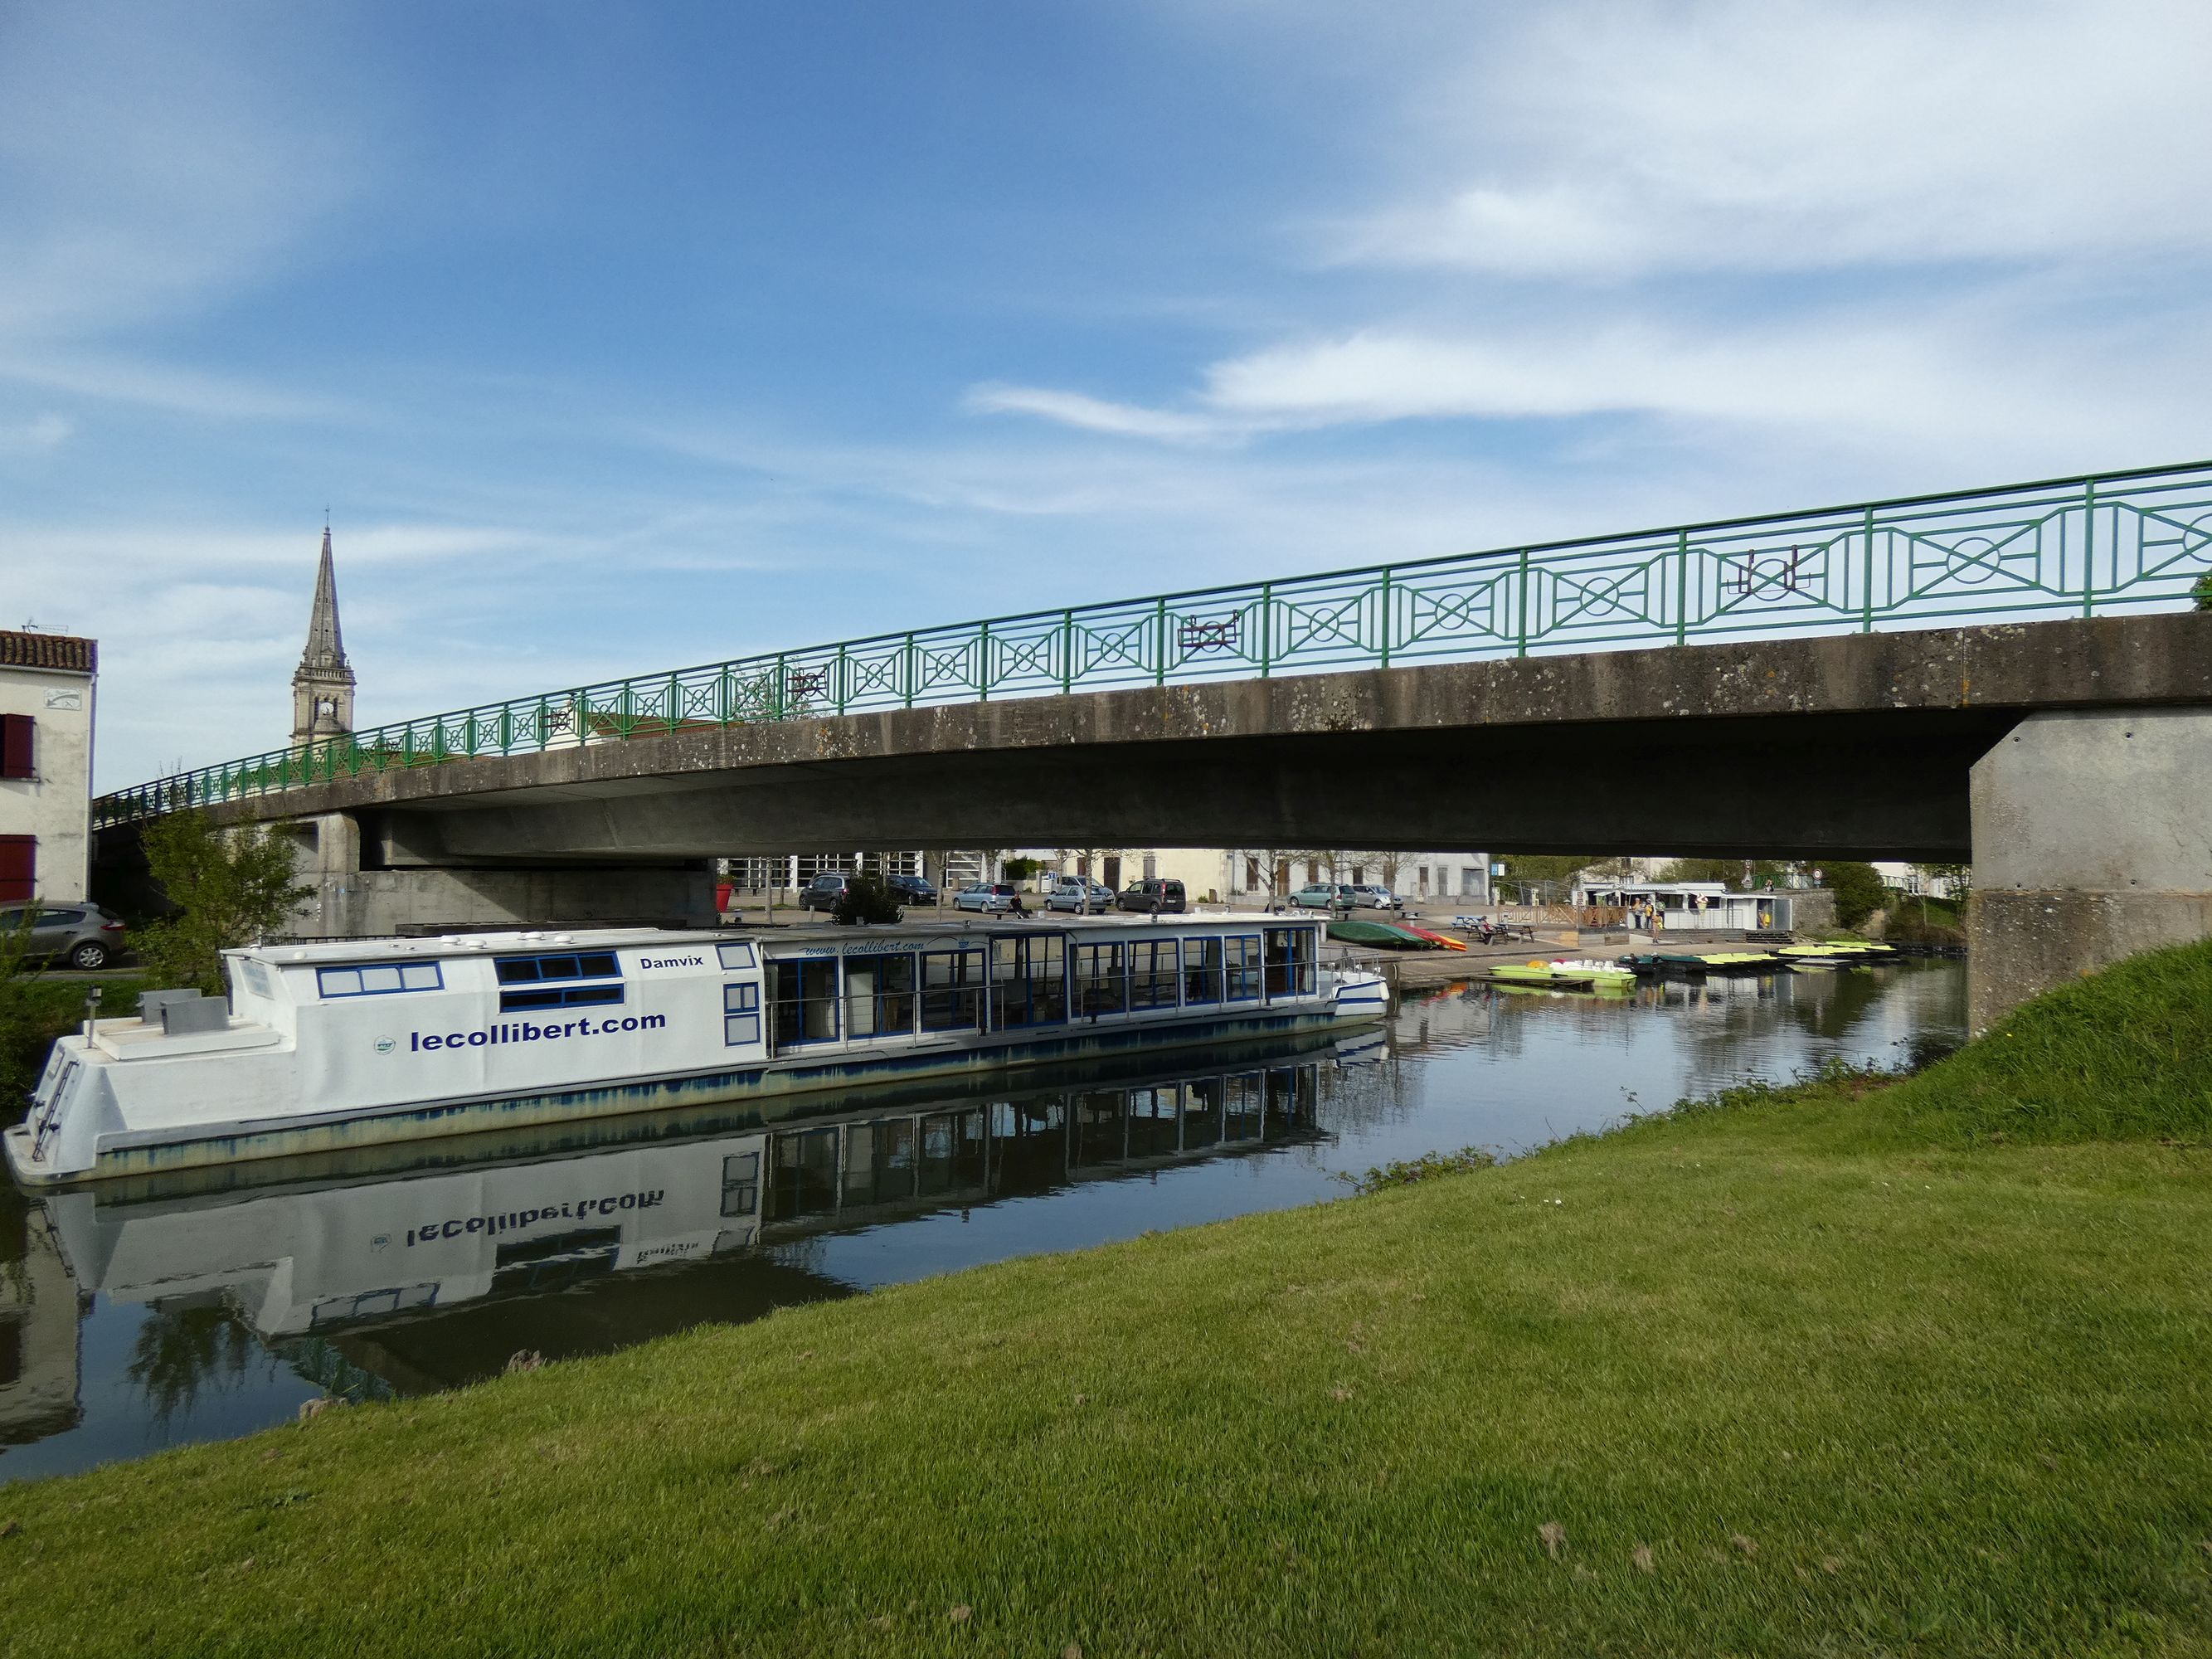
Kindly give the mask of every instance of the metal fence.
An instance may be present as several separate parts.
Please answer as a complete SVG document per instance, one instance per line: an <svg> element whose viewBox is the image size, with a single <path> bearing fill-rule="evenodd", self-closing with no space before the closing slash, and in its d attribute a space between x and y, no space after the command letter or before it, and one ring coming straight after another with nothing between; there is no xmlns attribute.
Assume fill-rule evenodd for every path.
<svg viewBox="0 0 2212 1659"><path fill-rule="evenodd" d="M575 688L402 722L164 778L100 798L94 821L101 825L374 772L710 727L957 702L1408 664L1680 644L1796 633L1864 631L2168 608L2187 602L2212 570L2212 461L1568 541L915 629Z"/></svg>

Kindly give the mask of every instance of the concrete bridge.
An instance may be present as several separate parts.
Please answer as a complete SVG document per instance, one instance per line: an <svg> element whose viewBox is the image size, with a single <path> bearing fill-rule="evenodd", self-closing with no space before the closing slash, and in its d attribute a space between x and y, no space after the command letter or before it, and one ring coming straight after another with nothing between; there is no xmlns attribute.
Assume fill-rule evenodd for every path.
<svg viewBox="0 0 2212 1659"><path fill-rule="evenodd" d="M710 855L878 844L931 847L1125 845L1361 846L1973 860L1976 1006L1984 1017L2081 969L2158 942L2212 935L2212 615L2183 613L1507 659L1099 692L705 727L335 778L211 807L222 821L289 818L311 839L320 928L335 935L512 918L663 915L710 920Z"/></svg>
<svg viewBox="0 0 2212 1659"><path fill-rule="evenodd" d="M920 629L579 688L358 732L297 723L293 747L151 782L100 801L103 861L128 860L137 822L181 807L298 824L318 887L315 927L338 935L513 919L709 918L707 860L716 854L881 846L1339 846L1973 860L1976 1008L1985 1014L2075 970L2155 942L2212 932L2212 616L2182 608L2212 588L2212 465L2201 463L1636 532ZM331 592L327 653L350 702Z"/></svg>

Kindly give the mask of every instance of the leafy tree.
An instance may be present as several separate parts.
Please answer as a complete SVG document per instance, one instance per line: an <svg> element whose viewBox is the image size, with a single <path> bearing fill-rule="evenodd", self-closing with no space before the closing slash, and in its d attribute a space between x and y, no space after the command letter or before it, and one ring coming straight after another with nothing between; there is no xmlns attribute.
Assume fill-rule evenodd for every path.
<svg viewBox="0 0 2212 1659"><path fill-rule="evenodd" d="M1006 861L1003 866L1003 878L1010 882L1018 883L1030 878L1044 868L1043 860L1025 857L1017 857Z"/></svg>
<svg viewBox="0 0 2212 1659"><path fill-rule="evenodd" d="M2195 604L2195 609L2200 611L2212 611L2212 571L2208 571L2197 580L2191 590Z"/></svg>
<svg viewBox="0 0 2212 1659"><path fill-rule="evenodd" d="M283 825L220 829L198 811L169 814L148 823L141 834L151 873L176 912L139 932L134 945L159 983L194 987L212 996L225 993L221 952L256 942L277 928L314 890L295 880L294 841Z"/></svg>
<svg viewBox="0 0 2212 1659"><path fill-rule="evenodd" d="M1827 860L1824 866L1826 883L1834 896L1838 923L1845 928L1856 928L1887 901L1887 887L1871 864L1851 860Z"/></svg>
<svg viewBox="0 0 2212 1659"><path fill-rule="evenodd" d="M830 912L834 921L843 925L894 922L901 919L902 908L879 878L864 874L849 877L843 892L834 902Z"/></svg>

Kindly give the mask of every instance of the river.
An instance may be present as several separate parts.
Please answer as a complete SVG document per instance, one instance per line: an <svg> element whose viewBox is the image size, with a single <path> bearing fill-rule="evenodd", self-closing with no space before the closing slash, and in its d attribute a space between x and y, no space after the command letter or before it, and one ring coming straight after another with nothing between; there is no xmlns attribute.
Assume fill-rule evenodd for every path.
<svg viewBox="0 0 2212 1659"><path fill-rule="evenodd" d="M1955 963L1906 963L1875 969L1644 986L1618 1000L1455 986L1406 995L1382 1030L1353 1040L1151 1060L1143 1070L1033 1075L1015 1086L950 1097L857 1097L775 1121L655 1119L556 1146L507 1143L445 1149L428 1165L260 1169L252 1187L98 1188L35 1200L0 1187L0 1481L42 1476L292 1420L304 1401L331 1393L362 1401L429 1393L495 1375L524 1353L553 1361L1021 1255L1075 1249L1231 1216L1341 1198L1370 1167L1471 1145L1509 1156L1747 1079L1785 1079L1835 1060L1891 1067L1926 1059L1963 1038L1965 969Z"/></svg>

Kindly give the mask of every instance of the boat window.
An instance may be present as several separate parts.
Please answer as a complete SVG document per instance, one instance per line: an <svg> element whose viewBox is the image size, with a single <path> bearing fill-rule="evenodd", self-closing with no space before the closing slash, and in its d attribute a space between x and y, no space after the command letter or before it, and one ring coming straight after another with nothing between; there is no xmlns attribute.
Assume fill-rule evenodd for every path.
<svg viewBox="0 0 2212 1659"><path fill-rule="evenodd" d="M273 988L270 975L264 964L250 958L241 958L239 964L240 976L249 994L268 1000L273 996Z"/></svg>
<svg viewBox="0 0 2212 1659"><path fill-rule="evenodd" d="M981 1029L984 957L981 948L963 948L959 950L922 952L921 1026L925 1032Z"/></svg>
<svg viewBox="0 0 2212 1659"><path fill-rule="evenodd" d="M1223 940L1218 937L1203 937L1183 939L1182 1000L1186 1006L1216 1003L1223 1000Z"/></svg>
<svg viewBox="0 0 2212 1659"><path fill-rule="evenodd" d="M441 970L436 962L403 964L323 969L317 970L319 995L327 999L361 995L442 989Z"/></svg>
<svg viewBox="0 0 2212 1659"><path fill-rule="evenodd" d="M720 944L718 948L720 965L724 969L749 969L757 966L754 945L749 941Z"/></svg>
<svg viewBox="0 0 2212 1659"><path fill-rule="evenodd" d="M836 1040L839 1031L837 1000L839 965L835 958L771 960L767 963L772 1047L779 1051L793 1045Z"/></svg>
<svg viewBox="0 0 2212 1659"><path fill-rule="evenodd" d="M1226 953L1225 973L1226 998L1229 1001L1258 1000L1261 994L1261 939L1258 934L1231 935L1224 940Z"/></svg>
<svg viewBox="0 0 2212 1659"><path fill-rule="evenodd" d="M1316 951L1314 930L1308 927L1283 927L1266 929L1266 987L1269 996L1311 995L1316 989Z"/></svg>
<svg viewBox="0 0 2212 1659"><path fill-rule="evenodd" d="M844 963L845 1032L851 1038L911 1034L915 1028L915 959L912 954L849 956Z"/></svg>
<svg viewBox="0 0 2212 1659"><path fill-rule="evenodd" d="M504 985L613 977L620 976L620 967L614 951L585 951L496 958L495 964L498 983Z"/></svg>
<svg viewBox="0 0 2212 1659"><path fill-rule="evenodd" d="M1178 947L1175 939L1139 939L1130 945L1129 1001L1132 1010L1176 1006L1178 1002Z"/></svg>
<svg viewBox="0 0 2212 1659"><path fill-rule="evenodd" d="M725 984L725 1025L726 1044L733 1046L757 1042L760 1037L759 1000L761 988L753 982Z"/></svg>
<svg viewBox="0 0 2212 1659"><path fill-rule="evenodd" d="M552 1008L619 1004L624 1000L624 988L620 983L510 989L501 991L500 1006L502 1012Z"/></svg>
<svg viewBox="0 0 2212 1659"><path fill-rule="evenodd" d="M1117 942L1078 944L1076 949L1076 1012L1084 1018L1122 1013L1128 1006L1123 944Z"/></svg>
<svg viewBox="0 0 2212 1659"><path fill-rule="evenodd" d="M1066 1019L1066 939L1057 934L998 939L993 942L993 1025L999 1029L1059 1023Z"/></svg>

